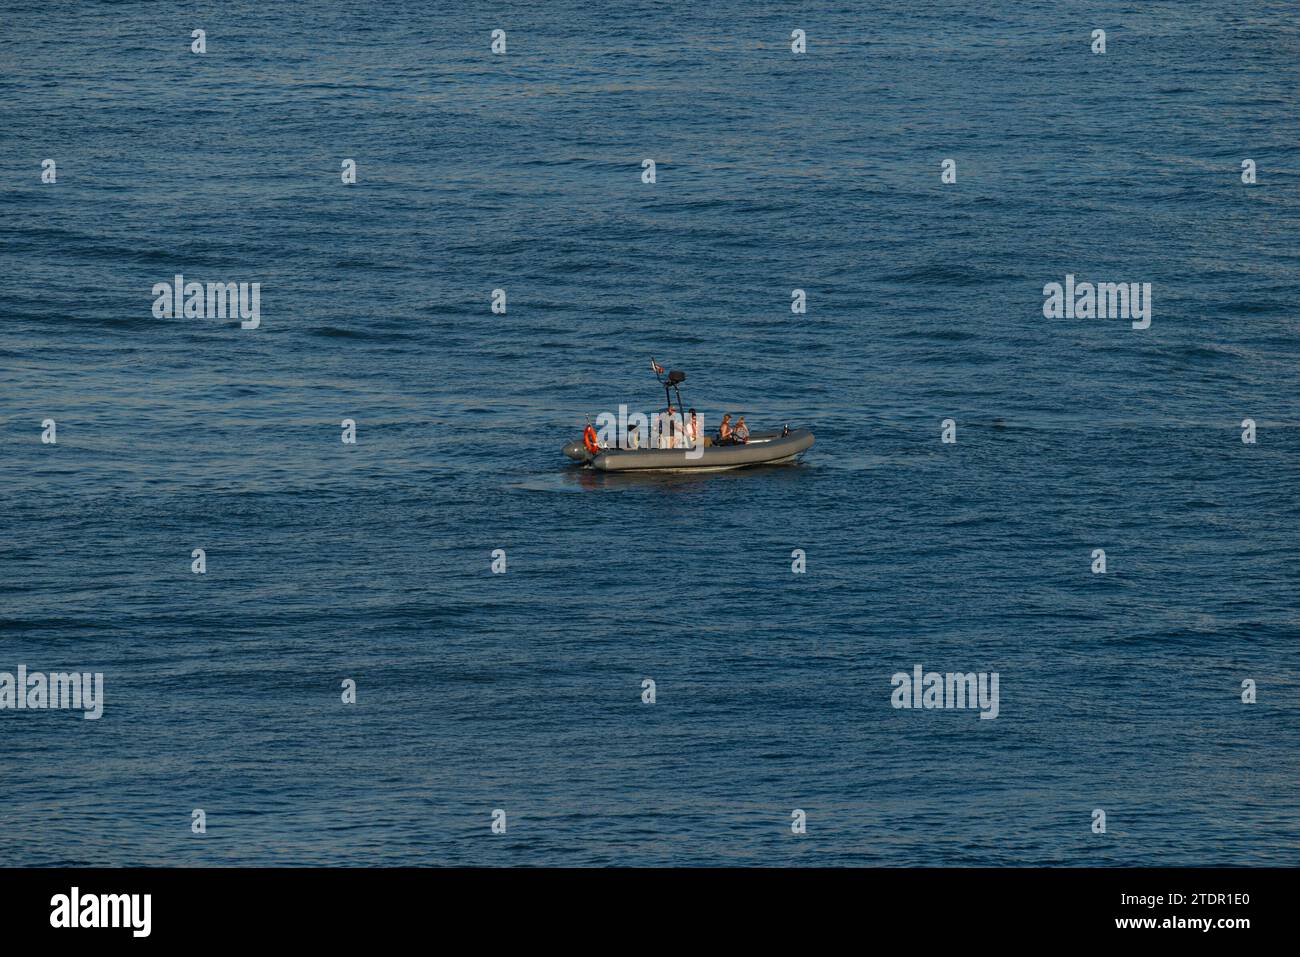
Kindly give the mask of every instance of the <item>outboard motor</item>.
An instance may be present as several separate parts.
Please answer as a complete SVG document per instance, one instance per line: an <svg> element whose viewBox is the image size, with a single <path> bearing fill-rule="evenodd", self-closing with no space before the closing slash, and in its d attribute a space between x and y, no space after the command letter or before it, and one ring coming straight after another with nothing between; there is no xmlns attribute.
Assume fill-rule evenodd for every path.
<svg viewBox="0 0 1300 957"><path fill-rule="evenodd" d="M585 447L583 441L579 439L566 444L563 449L563 453L572 460L583 462L589 461L592 457Z"/></svg>
<svg viewBox="0 0 1300 957"><path fill-rule="evenodd" d="M588 414L586 426L583 431L583 435L581 440L567 444L563 449L564 454L574 460L585 462L593 460L601 451L598 445L598 437Z"/></svg>

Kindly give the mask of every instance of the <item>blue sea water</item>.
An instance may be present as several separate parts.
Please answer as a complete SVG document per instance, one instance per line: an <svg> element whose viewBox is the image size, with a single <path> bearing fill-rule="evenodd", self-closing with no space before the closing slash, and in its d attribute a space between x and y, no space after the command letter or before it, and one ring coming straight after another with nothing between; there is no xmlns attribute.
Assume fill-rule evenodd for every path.
<svg viewBox="0 0 1300 957"><path fill-rule="evenodd" d="M106 703L98 722L67 711L0 711L0 865L1295 865L1300 844L1300 320L1300 31L1293 2L750 4L346 4L0 4L0 671L103 671ZM622 478L574 468L558 453L590 412L660 404L647 357L687 370L686 397L707 419L742 409L756 429L807 423L818 442L798 465L705 476ZM151 286L186 279L261 282L261 325L153 316ZM892 708L892 674L925 670L999 673L1000 715ZM1043 318L1043 288L1065 278L1152 283L1153 322ZM791 314L791 289L807 290L808 314ZM191 574L191 549L207 550L207 574ZM57 446L40 442L43 419L57 420ZM193 29L207 30L207 54L189 52ZM943 159L957 160L958 183L940 183ZM342 159L356 159L357 184L341 184ZM790 833L794 808L807 811L808 834ZM794 28L807 30L807 54L790 53ZM508 291L506 315L489 310L494 288ZM357 421L357 444L340 442L342 419ZM1108 573L1092 574L1092 549L1106 549ZM641 183L642 159L657 160L657 183Z"/></svg>

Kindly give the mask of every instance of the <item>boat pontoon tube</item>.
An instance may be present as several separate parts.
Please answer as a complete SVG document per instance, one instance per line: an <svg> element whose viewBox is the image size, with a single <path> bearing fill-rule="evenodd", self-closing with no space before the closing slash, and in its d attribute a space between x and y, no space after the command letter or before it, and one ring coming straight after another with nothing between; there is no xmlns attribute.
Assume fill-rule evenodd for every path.
<svg viewBox="0 0 1300 957"><path fill-rule="evenodd" d="M814 434L806 429L796 429L784 435L780 432L754 433L746 444L703 447L703 451L679 449L617 449L603 450L594 456L588 452L581 441L572 442L564 447L564 454L577 461L589 462L592 467L603 471L692 470L720 470L787 461L797 456L814 444Z"/></svg>

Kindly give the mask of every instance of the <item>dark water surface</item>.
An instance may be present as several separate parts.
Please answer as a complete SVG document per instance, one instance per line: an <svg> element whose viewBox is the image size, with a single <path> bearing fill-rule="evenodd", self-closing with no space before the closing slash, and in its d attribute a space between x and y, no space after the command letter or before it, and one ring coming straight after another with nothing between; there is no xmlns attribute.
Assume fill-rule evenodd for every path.
<svg viewBox="0 0 1300 957"><path fill-rule="evenodd" d="M340 4L83 4L59 14L0 8L0 671L103 671L107 704L98 722L64 711L0 711L0 864L1295 864L1300 837L1300 505L1299 31L1293 3L981 4L970 12L923 0L881 5L815 3L757 13L750 4L501 4L445 8ZM742 408L756 428L809 423L818 442L799 465L701 477L612 478L571 468L558 453L589 413L659 401L647 356L687 370L687 397L709 422ZM1000 716L891 708L891 675L914 667L1000 673ZM1153 284L1151 328L1121 320L1044 319L1042 286L1066 276ZM179 273L192 280L261 282L261 325L153 316L151 287ZM791 29L808 31L808 54L790 54ZM506 29L508 54L493 57L488 34ZM808 834L790 834L792 809L808 811ZM207 835L190 834L191 809L206 810ZM207 55L188 51L194 28L207 29ZM340 703L342 679L357 680L358 704ZM490 834L492 809L507 810L508 833ZM1090 573L1092 549L1106 549L1108 574ZM342 159L357 160L357 184L339 182ZM794 288L808 291L807 315L790 313ZM57 160L57 184L40 183L42 159ZM207 575L189 571L195 547L207 549ZM1096 27L1109 33L1104 57L1088 50ZM946 157L958 160L958 183L939 182ZM340 442L342 419L357 421L357 445ZM39 441L45 418L57 420L57 446ZM942 419L957 421L957 444L940 443ZM1241 183L1242 159L1257 161L1258 184ZM657 704L640 703L642 679L657 682ZM1090 832L1092 809L1107 811L1107 834ZM657 183L640 182L642 159L657 160ZM506 315L488 309L496 287L508 292ZM1258 682L1258 703L1241 703L1242 680Z"/></svg>

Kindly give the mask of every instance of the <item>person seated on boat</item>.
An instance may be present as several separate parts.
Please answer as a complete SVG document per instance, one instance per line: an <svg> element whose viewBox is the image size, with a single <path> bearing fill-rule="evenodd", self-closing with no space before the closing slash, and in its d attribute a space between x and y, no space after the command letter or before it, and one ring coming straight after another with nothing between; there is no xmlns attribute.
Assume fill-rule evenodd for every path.
<svg viewBox="0 0 1300 957"><path fill-rule="evenodd" d="M742 415L738 420L735 428L732 434L735 441L739 444L745 444L748 442L750 433L746 425L744 417Z"/></svg>
<svg viewBox="0 0 1300 957"><path fill-rule="evenodd" d="M732 436L731 418L731 414L729 413L724 415L719 427L718 438L715 444L720 446L734 444L734 440Z"/></svg>
<svg viewBox="0 0 1300 957"><path fill-rule="evenodd" d="M629 425L628 428L625 448L629 450L636 450L640 448L640 442L639 429L634 425Z"/></svg>

